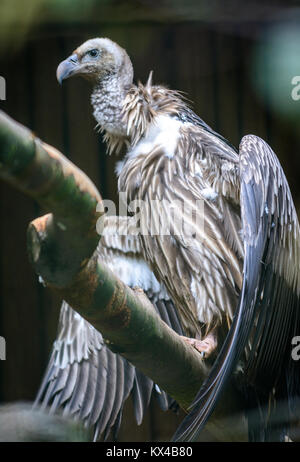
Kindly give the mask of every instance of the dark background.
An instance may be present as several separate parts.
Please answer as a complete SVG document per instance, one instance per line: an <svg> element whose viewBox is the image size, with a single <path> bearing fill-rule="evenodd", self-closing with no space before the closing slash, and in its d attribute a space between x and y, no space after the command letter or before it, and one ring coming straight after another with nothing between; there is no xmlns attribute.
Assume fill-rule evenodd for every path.
<svg viewBox="0 0 300 462"><path fill-rule="evenodd" d="M69 80L60 88L55 78L56 66L85 40L95 36L106 36L116 41L127 50L133 61L136 79L145 82L150 70L154 70L154 81L186 92L196 112L210 125L237 146L243 135L253 133L269 142L281 161L289 182L297 210L300 206L300 189L298 180L300 171L300 102L292 99L292 77L300 74L300 6L298 1L188 1L165 0L158 2L143 0L122 1L102 0L1 0L0 5L0 75L6 79L6 101L0 101L0 108L18 121L32 129L40 138L58 148L90 176L98 187L103 197L116 200L116 184L114 170L116 158L107 156L100 137L94 129L96 124L91 113L88 84L80 79ZM7 359L0 362L0 402L34 399L55 337L60 303L51 292L43 288L29 264L26 251L26 228L31 220L44 213L34 202L4 183L0 183L0 335L6 338ZM128 404L119 440L167 440L181 419L171 413L163 414L153 404L141 428L132 425L132 412Z"/></svg>

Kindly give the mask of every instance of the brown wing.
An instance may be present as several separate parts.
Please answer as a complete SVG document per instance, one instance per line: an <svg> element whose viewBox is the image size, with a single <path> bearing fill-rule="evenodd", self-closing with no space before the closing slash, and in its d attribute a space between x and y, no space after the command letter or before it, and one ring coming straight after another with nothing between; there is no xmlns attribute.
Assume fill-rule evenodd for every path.
<svg viewBox="0 0 300 462"><path fill-rule="evenodd" d="M141 373L126 360L119 355L112 353L106 346L101 333L97 331L65 302L62 303L57 337L54 343L52 354L35 402L35 406L50 407L52 413L59 408L63 408L65 414L81 420L88 426L94 427L94 440L101 435L106 439L111 430L115 436L121 422L124 403L131 394L137 423L140 425L153 393L165 411L173 401L149 379ZM180 334L182 331L174 307L165 289L160 285L139 254L139 244L136 237L123 235L118 233L115 226L118 221L120 233L124 231L127 222L110 217L106 220L106 224L102 238L98 247L99 258L105 261L115 274L130 286L140 286L148 296L165 322Z"/></svg>
<svg viewBox="0 0 300 462"><path fill-rule="evenodd" d="M300 238L299 225L291 194L284 173L276 156L269 146L259 138L252 135L243 138L240 147L239 177L241 186L241 211L245 254L243 272L243 285L236 314L226 340L207 380L199 392L191 411L173 437L177 440L190 440L195 439L212 412L226 384L234 372L242 353L246 354L241 378L250 405L257 412L250 412L249 425L249 437L253 440L274 441L281 440L288 434L291 422L297 418L297 408L300 396L300 363L292 356L293 340L300 332ZM251 351L244 352L248 344Z"/></svg>

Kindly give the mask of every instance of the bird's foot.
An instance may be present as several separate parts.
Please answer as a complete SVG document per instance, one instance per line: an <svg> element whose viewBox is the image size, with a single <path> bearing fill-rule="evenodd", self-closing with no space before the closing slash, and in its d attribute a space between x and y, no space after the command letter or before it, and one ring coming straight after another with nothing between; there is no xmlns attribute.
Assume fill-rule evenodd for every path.
<svg viewBox="0 0 300 462"><path fill-rule="evenodd" d="M198 351L200 352L201 356L207 358L212 355L215 351L217 346L217 341L216 337L213 333L209 333L203 340L200 340L183 336L182 337L186 342L192 346Z"/></svg>

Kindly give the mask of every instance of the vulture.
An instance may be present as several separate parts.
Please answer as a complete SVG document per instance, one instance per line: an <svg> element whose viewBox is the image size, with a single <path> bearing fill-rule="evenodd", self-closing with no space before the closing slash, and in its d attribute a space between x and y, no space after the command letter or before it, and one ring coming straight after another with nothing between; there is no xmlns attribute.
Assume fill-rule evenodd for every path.
<svg viewBox="0 0 300 462"><path fill-rule="evenodd" d="M130 264L137 270L137 261L129 263L132 257L143 265L138 278L142 289L151 280L157 291L151 287L152 294L161 300L158 294L163 293L169 304L168 316L172 326L181 326L182 334L199 352L199 360L204 360L211 366L209 374L173 438L174 441L195 441L219 400L226 385L233 378L244 399L248 417L249 440L254 441L281 441L289 435L290 426L299 405L299 364L292 355L293 339L300 334L299 295L299 225L289 186L278 159L268 144L255 135L243 136L238 150L194 113L180 92L152 83L152 71L145 85L133 82L133 67L127 52L108 38L95 38L85 42L57 67L57 78L60 83L71 76L84 76L92 86L91 102L99 130L103 132L109 154L126 151L116 170L119 192L126 195L130 220L138 232L126 238L136 242L134 252L127 253L127 245L116 238L115 243L100 240L99 253L117 273ZM69 401L89 400L85 416L92 405L89 395L101 394L84 370L98 365L79 365L80 358L86 361L91 347L98 352L98 362L104 346L101 338L88 326L64 304L62 313L61 328L50 370L45 380L55 389L48 393L53 395L61 388L60 404L68 397ZM103 419L118 422L122 401L130 390L128 385L117 395L109 418L104 411L102 402L97 404L97 417L102 404ZM114 390L119 384L118 367L131 370L122 358L115 357L114 370L106 369L108 378L114 375ZM135 369L132 378L135 388L141 376ZM84 398L83 389L95 388ZM108 365L111 353L104 349ZM64 367L63 372L57 372L57 367ZM74 363L79 371L73 372Z"/></svg>

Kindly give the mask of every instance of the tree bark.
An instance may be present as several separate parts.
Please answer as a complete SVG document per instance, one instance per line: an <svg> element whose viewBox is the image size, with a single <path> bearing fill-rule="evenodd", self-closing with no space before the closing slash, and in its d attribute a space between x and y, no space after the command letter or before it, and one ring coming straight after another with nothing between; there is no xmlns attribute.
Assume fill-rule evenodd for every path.
<svg viewBox="0 0 300 462"><path fill-rule="evenodd" d="M35 270L43 279L46 286L55 291L102 334L112 351L119 353L125 357L175 399L183 409L187 410L208 373L209 369L198 353L160 319L150 302L140 289L132 290L120 281L103 263L99 262L95 251L100 237L96 229L96 223L101 214L95 208L102 200L97 189L85 174L55 149L39 140L27 129L0 112L0 177L33 198L50 213L33 221L28 227L28 247L29 257ZM208 423L209 430L219 439L229 441L246 440L246 429L244 419L241 413L241 404L233 388L230 384L228 389ZM229 417L236 414L235 418Z"/></svg>

